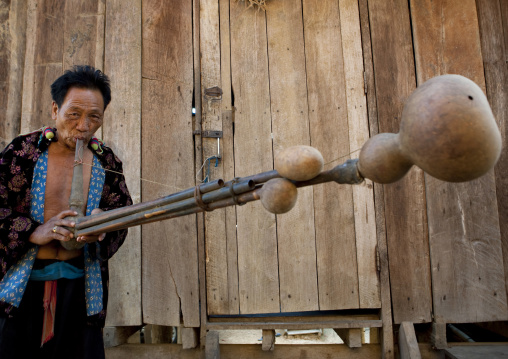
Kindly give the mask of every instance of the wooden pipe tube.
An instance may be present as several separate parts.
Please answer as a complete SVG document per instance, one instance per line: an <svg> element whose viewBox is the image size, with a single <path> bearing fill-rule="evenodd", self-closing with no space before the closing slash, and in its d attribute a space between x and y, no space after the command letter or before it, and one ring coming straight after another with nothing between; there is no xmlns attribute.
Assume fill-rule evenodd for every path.
<svg viewBox="0 0 508 359"><path fill-rule="evenodd" d="M69 201L69 205L70 209L77 212L78 216L70 216L65 219L76 221L84 215L85 203L83 188L83 165L82 160L84 145L82 140L78 139L76 142L75 155L73 171L73 176ZM83 247L85 243L78 243L76 240L77 237L74 231L74 237L65 242L63 241L60 242L63 247L68 250L78 249Z"/></svg>
<svg viewBox="0 0 508 359"><path fill-rule="evenodd" d="M93 216L88 217L84 217L80 223L76 224L76 235L94 234L113 231L118 229L125 225L132 226L148 222L151 218L166 214L176 213L181 211L185 211L200 207L195 198L191 197L161 206L132 211L123 210L132 206L104 212L100 222L97 222ZM224 187L202 194L201 199L204 206L209 206L212 202L234 196L252 190L255 185L253 181L241 181L235 182L230 182L229 187ZM93 225L89 225L86 218L90 218L96 223ZM108 219L106 214L111 214ZM191 190L189 189L183 192Z"/></svg>
<svg viewBox="0 0 508 359"><path fill-rule="evenodd" d="M368 140L362 148L359 158L358 168L362 176L378 183L390 183L401 179L414 164L435 178L450 182L460 182L473 180L483 175L493 167L499 158L501 151L501 136L485 94L474 82L460 75L444 75L430 79L415 90L407 100L403 109L399 134L379 134Z"/></svg>
<svg viewBox="0 0 508 359"><path fill-rule="evenodd" d="M129 223L117 222L113 227L112 225L110 230L119 230L129 228L134 226L147 224L160 221L198 213L206 211L203 208L195 206L191 208L172 212L161 213L144 218L140 218L136 221L133 221ZM250 191L239 194L236 198L236 200L231 197L222 199L209 203L208 211L211 211L220 208L228 207L236 205L242 205L252 201L259 200L260 198L260 191L263 187L258 187ZM104 232L104 228L99 228L89 227L82 230L80 234L98 234Z"/></svg>
<svg viewBox="0 0 508 359"><path fill-rule="evenodd" d="M234 181L228 181L225 186L216 190L203 194L202 199L206 205L206 209L199 207L193 198L189 198L162 206L136 211L127 211L119 212L125 208L113 210L103 213L101 221L91 226L87 222L87 218L93 219L94 216L84 217L77 227L77 235L83 235L96 234L113 231L172 218L235 205L241 205L252 201L259 200L265 182L275 178L282 178L276 171L269 171L241 178ZM357 160L349 160L345 163L323 172L311 180L305 181L292 181L297 188L333 181L342 184L350 184L359 183L364 180L359 176L357 168ZM103 217L111 212L111 218ZM236 197L232 196L230 186Z"/></svg>
<svg viewBox="0 0 508 359"><path fill-rule="evenodd" d="M194 187L180 192L150 201L137 204L85 217L78 218L76 222L76 228L78 232L82 229L98 225L105 222L109 222L115 219L125 217L134 214L155 209L193 197L194 193ZM204 183L199 186L201 193L207 193L218 189L224 187L224 182L221 178L215 181Z"/></svg>

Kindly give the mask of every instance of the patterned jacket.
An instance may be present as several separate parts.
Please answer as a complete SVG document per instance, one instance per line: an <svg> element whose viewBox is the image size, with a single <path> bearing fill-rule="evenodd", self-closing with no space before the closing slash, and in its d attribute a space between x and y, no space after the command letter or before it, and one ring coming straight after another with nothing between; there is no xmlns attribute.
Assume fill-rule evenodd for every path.
<svg viewBox="0 0 508 359"><path fill-rule="evenodd" d="M0 281L11 266L17 262L34 244L29 241L30 234L41 224L31 218L30 213L32 180L35 166L39 157L47 148L51 142L42 135L43 128L39 130L16 138L3 150L0 156ZM133 204L122 173L122 163L109 148L103 145L99 151L94 151L106 172L106 175L99 207L105 211ZM89 318L89 324L103 327L105 322L108 294L107 288L109 275L108 268L108 259L112 257L123 243L127 234L127 229L108 233L100 245L101 272L103 287L103 309L100 313ZM0 301L0 315L15 315L16 308L9 304Z"/></svg>

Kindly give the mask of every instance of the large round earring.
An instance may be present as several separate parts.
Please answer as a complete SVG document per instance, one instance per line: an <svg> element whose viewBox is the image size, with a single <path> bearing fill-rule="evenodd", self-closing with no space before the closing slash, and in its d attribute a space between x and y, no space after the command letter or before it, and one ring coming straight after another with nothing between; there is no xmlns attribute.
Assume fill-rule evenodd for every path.
<svg viewBox="0 0 508 359"><path fill-rule="evenodd" d="M47 139L51 141L54 138L55 134L53 130L54 129L47 127L44 131L44 135Z"/></svg>

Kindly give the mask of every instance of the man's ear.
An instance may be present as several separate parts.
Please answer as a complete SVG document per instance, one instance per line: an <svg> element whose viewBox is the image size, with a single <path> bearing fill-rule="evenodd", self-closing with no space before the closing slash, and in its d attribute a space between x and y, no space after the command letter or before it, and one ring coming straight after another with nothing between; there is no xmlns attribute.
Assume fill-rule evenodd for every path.
<svg viewBox="0 0 508 359"><path fill-rule="evenodd" d="M57 117L58 107L58 106L55 101L52 101L52 110L51 112L53 121L54 119L55 121Z"/></svg>

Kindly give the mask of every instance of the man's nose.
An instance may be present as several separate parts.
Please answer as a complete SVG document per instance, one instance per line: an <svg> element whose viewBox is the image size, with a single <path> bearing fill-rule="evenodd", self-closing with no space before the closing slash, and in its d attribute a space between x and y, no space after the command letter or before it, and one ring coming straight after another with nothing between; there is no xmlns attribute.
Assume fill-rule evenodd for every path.
<svg viewBox="0 0 508 359"><path fill-rule="evenodd" d="M77 125L76 128L81 131L84 132L88 131L90 128L90 122L87 116L83 115L79 120Z"/></svg>

